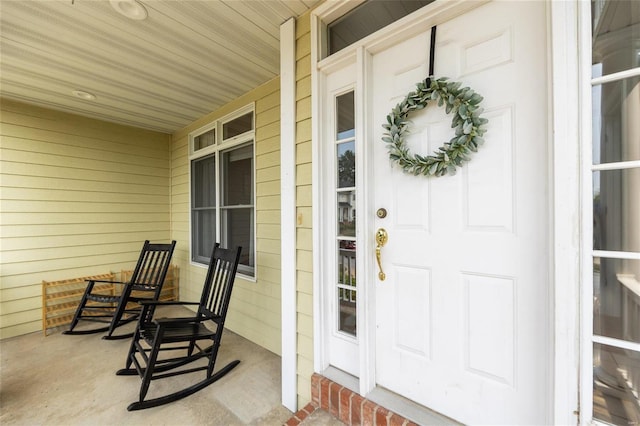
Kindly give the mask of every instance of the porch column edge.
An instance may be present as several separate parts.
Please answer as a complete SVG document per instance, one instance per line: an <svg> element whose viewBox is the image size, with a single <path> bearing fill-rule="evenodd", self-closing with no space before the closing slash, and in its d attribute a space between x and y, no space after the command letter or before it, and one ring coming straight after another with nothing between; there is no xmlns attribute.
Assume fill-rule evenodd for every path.
<svg viewBox="0 0 640 426"><path fill-rule="evenodd" d="M296 104L295 46L296 42L295 27L295 18L291 18L280 26L280 94L281 108L280 121L281 145L280 149L281 183L281 346L282 404L292 412L297 412L297 340L296 267L296 180L295 158Z"/></svg>

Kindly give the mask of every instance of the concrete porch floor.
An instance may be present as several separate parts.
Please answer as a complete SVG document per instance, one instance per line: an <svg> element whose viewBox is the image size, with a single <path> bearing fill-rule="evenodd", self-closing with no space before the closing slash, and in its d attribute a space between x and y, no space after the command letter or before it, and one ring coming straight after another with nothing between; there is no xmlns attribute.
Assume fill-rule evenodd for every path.
<svg viewBox="0 0 640 426"><path fill-rule="evenodd" d="M6 339L0 342L0 424L5 425L143 425L283 425L293 414L281 405L280 398L281 381L280 357L230 331L225 331L216 365L217 369L234 359L240 359L241 363L221 380L182 400L159 407L129 413L125 408L137 399L141 380L136 376L115 376L116 370L123 367L131 339L110 341L102 340L102 334L71 336L64 335L58 330L45 337L42 332ZM176 390L200 379L197 373L152 382L150 396L156 387L159 394ZM333 424L333 418L317 413L314 418L304 424ZM186 316L174 307L170 312L156 313L160 316ZM130 324L119 329L124 332L133 330L134 325Z"/></svg>

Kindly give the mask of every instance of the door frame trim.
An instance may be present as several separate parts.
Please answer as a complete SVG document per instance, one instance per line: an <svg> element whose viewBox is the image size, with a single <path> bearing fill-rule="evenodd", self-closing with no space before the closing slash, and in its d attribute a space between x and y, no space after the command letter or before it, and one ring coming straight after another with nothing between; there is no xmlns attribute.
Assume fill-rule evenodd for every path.
<svg viewBox="0 0 640 426"><path fill-rule="evenodd" d="M591 320L581 316L581 285L589 287L584 280L590 280L583 268L584 241L588 239L588 221L585 220L582 202L585 184L590 194L590 186L583 181L581 174L581 146L586 147L585 138L590 137L590 126L585 126L585 114L591 114L590 99L584 99L584 41L580 44L579 34L585 22L580 22L580 12L585 8L580 1L567 2L550 2L548 31L549 35L550 89L549 137L551 141L550 164L552 199L550 223L553 227L551 235L553 259L552 273L553 293L549 296L554 317L553 326L554 349L552 362L553 386L553 424L577 424L584 416L575 417L579 414L579 394L585 395L586 383L581 385L580 366L585 360L580 350L581 328L590 326ZM575 108L567 108L567 99L575 100Z"/></svg>
<svg viewBox="0 0 640 426"><path fill-rule="evenodd" d="M547 2L548 102L548 139L549 161L547 176L550 191L549 198L550 250L553 254L549 277L551 284L548 302L553 318L549 335L554 348L549 361L552 391L549 396L550 422L558 424L575 424L580 386L580 350L581 324L586 318L580 318L580 302L581 281L584 277L583 259L585 234L582 206L582 195L585 185L581 178L581 145L584 141L584 116L590 109L584 112L583 85L584 59L575 54L578 47L585 49L578 42L580 0L568 2ZM351 8L347 0L339 2L326 2L311 12L312 137L313 243L314 371L321 373L329 367L325 351L323 306L324 292L321 284L323 280L323 229L321 205L320 201L323 170L321 162L323 73L356 55L359 68L367 66L367 55L431 27L437 21L446 20L479 6L486 2L438 1L412 14L344 50L324 59L320 58L325 17L337 17ZM375 345L371 333L360 333L361 371L359 383L360 394L365 396L375 388L375 355L371 352ZM358 330L369 330L360 321L370 324L375 315L372 304L358 311ZM577 108L566 108L566 99L575 99Z"/></svg>

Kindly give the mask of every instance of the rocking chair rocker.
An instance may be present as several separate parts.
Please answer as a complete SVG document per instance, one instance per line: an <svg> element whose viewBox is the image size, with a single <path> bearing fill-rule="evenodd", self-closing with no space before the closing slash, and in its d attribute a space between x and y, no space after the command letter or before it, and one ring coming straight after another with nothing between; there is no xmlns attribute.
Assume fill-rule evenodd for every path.
<svg viewBox="0 0 640 426"><path fill-rule="evenodd" d="M235 249L222 249L217 242L214 247L203 288L200 302L159 302L147 301L141 302L143 309L130 348L126 361L126 368L117 371L117 375L139 375L142 381L139 393L139 400L126 407L128 411L145 409L169 403L188 396L219 380L239 364L240 360L235 360L214 373L215 364L222 336L224 325L242 247ZM151 381L205 370L206 374L204 378L191 386L160 397L145 400ZM197 313L193 317L171 318L153 318L155 307L170 305L198 305ZM206 365L189 368L179 368L202 358L208 359ZM179 351L181 356L159 357L163 351Z"/></svg>
<svg viewBox="0 0 640 426"><path fill-rule="evenodd" d="M119 339L131 337L132 333L116 336L112 335L116 328L137 319L141 311L138 303L132 308L130 304L144 300L158 300L170 263L176 241L169 244L152 244L147 240L144 244L136 266L129 282L125 283L121 282L93 280L89 281L72 321L69 329L62 334L74 335L87 334L109 331L102 339ZM96 283L105 283L123 286L120 295L109 295L95 288ZM74 330L80 321L97 322L109 324L103 327L86 330Z"/></svg>

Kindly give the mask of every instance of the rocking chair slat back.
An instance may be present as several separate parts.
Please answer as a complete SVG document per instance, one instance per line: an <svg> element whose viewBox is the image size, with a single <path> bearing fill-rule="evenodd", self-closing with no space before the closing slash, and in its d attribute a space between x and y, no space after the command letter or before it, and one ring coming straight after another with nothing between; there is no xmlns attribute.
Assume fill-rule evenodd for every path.
<svg viewBox="0 0 640 426"><path fill-rule="evenodd" d="M200 305L199 314L206 316L210 316L224 318L229 304L232 288L238 262L238 252L233 250L224 250L217 247L214 250L214 258L216 259L214 267L209 269L205 282L205 286Z"/></svg>
<svg viewBox="0 0 640 426"><path fill-rule="evenodd" d="M149 243L139 260L132 275L131 283L135 285L143 285L146 287L155 287L162 284L166 275L168 268L168 264L167 260L170 255L169 247L164 247L170 245L164 244L153 244Z"/></svg>

